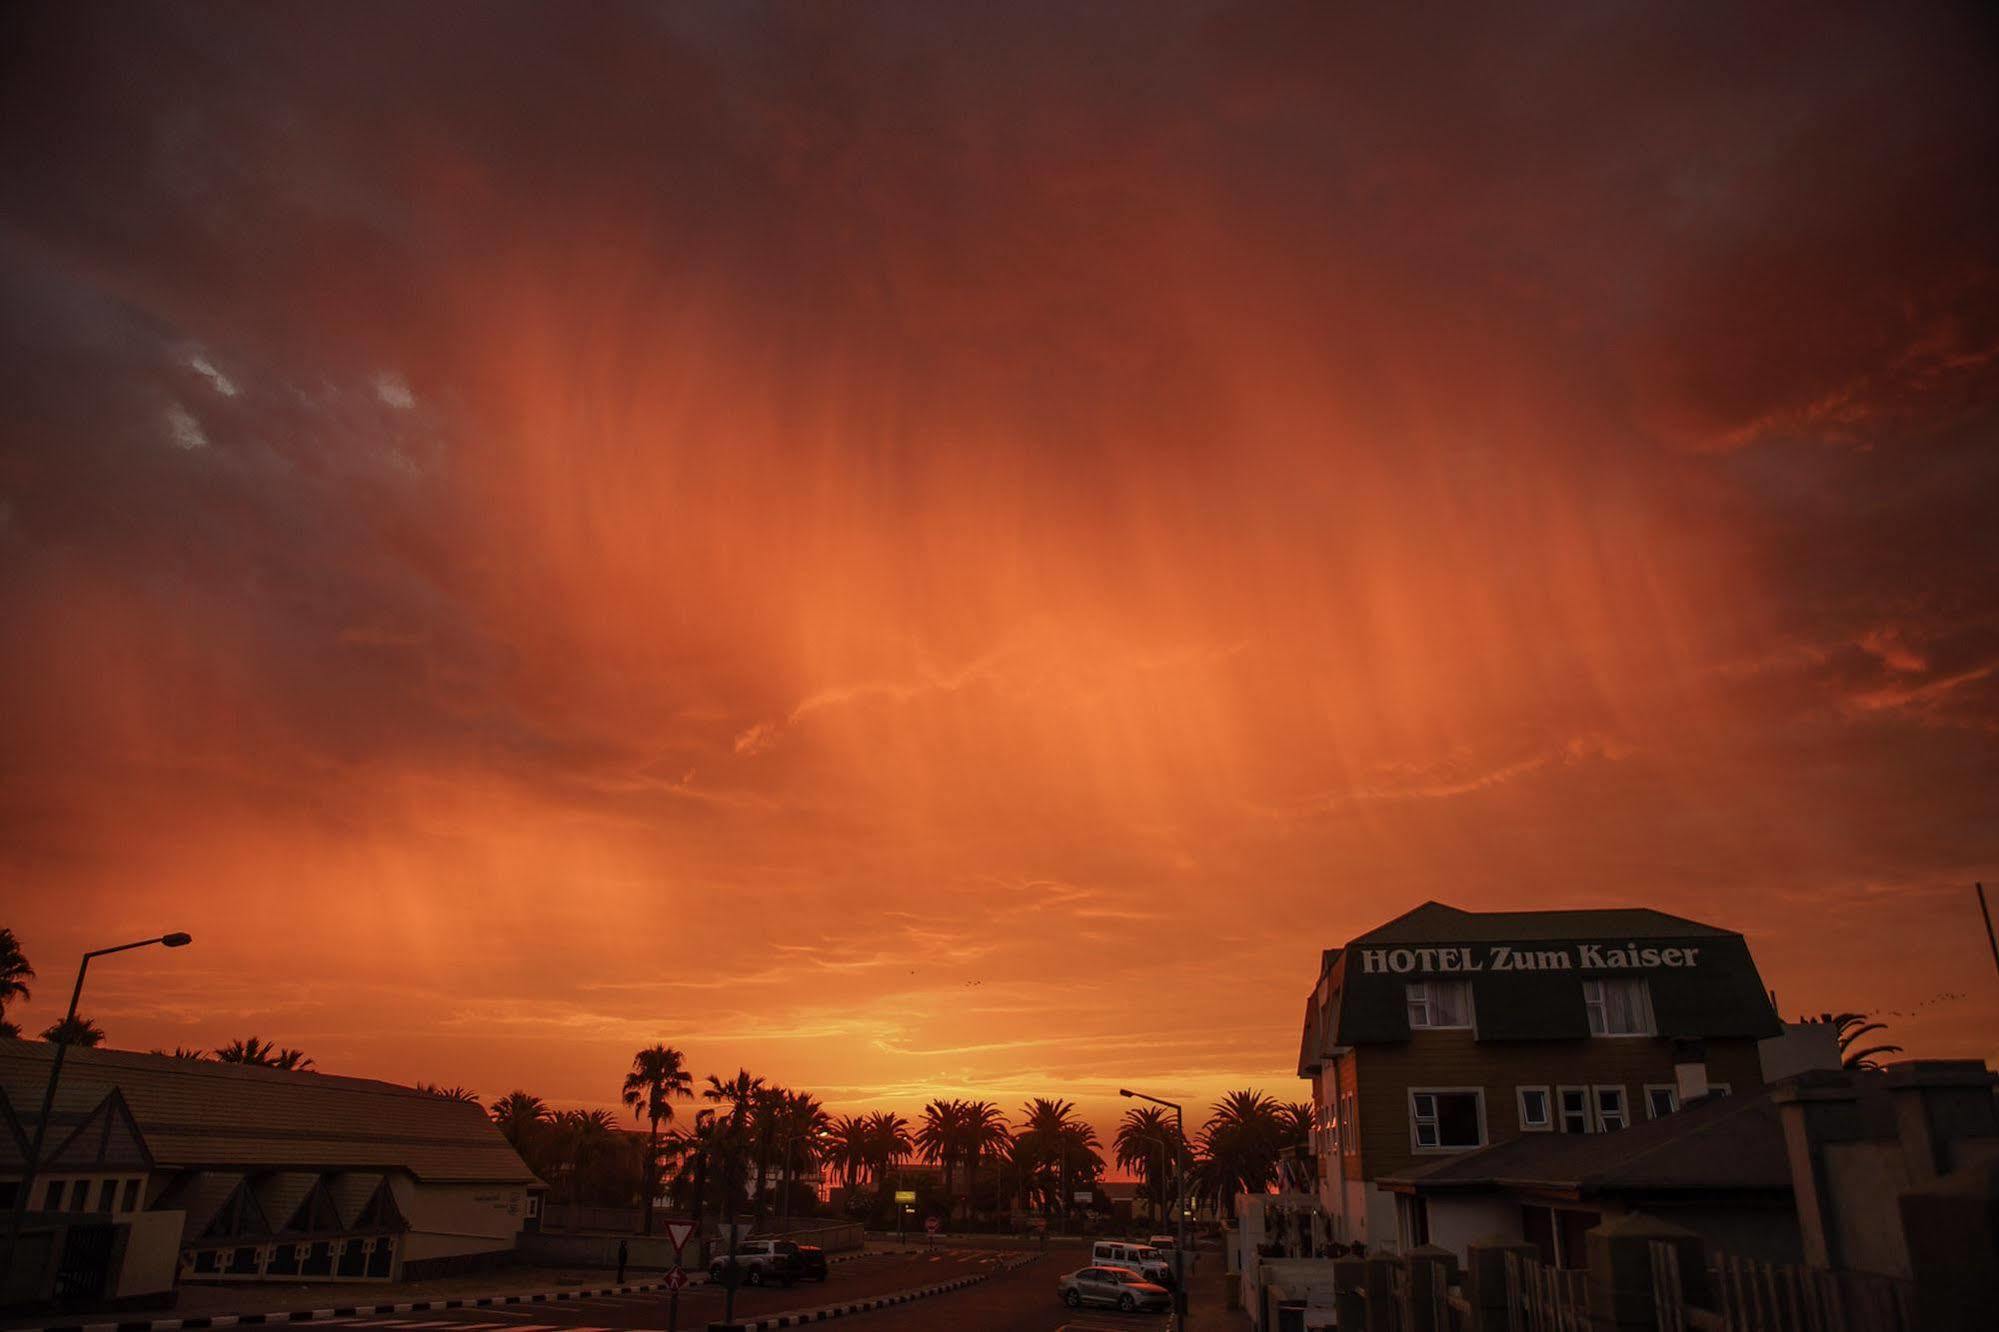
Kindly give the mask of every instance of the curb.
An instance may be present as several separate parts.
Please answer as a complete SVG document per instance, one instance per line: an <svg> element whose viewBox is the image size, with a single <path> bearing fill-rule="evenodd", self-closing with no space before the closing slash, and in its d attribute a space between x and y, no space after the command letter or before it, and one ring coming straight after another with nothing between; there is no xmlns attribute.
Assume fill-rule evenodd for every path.
<svg viewBox="0 0 1999 1332"><path fill-rule="evenodd" d="M57 1324L11 1330L15 1332L193 1332L197 1330L302 1323L335 1318L540 1303L554 1303L622 1294L664 1293L668 1289L662 1281L609 1286L595 1289L564 1289L477 1297L464 1297L395 1303L344 1305L320 1309L241 1314L201 1315L151 1320L128 1320ZM827 1257L829 1266L866 1257L907 1256L921 1249L860 1251ZM687 1273L687 1286L706 1285L710 1279L705 1271Z"/></svg>
<svg viewBox="0 0 1999 1332"><path fill-rule="evenodd" d="M729 1323L717 1322L709 1324L709 1332L768 1332L772 1329L789 1328L903 1304L980 1284L998 1275L1016 1270L1034 1261L1040 1255L1031 1255L998 1263L992 1271L937 1284L841 1304L780 1313L759 1319Z"/></svg>

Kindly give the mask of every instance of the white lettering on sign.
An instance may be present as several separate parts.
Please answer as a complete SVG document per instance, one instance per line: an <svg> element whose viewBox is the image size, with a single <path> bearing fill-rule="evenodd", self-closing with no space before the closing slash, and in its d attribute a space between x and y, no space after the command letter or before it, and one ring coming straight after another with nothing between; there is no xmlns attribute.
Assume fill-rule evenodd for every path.
<svg viewBox="0 0 1999 1332"><path fill-rule="evenodd" d="M1473 947L1427 947L1359 950L1363 974L1448 973L1494 971L1626 970L1663 968L1688 969L1698 966L1699 947L1641 947L1634 943L1620 945L1591 943L1560 949L1528 948L1505 944L1488 945L1482 958Z"/></svg>

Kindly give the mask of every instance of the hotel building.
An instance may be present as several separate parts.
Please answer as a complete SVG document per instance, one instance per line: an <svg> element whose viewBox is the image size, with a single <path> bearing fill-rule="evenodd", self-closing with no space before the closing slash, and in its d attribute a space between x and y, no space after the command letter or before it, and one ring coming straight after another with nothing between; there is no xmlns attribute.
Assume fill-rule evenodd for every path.
<svg viewBox="0 0 1999 1332"><path fill-rule="evenodd" d="M1429 902L1324 954L1304 1017L1299 1075L1312 1080L1319 1198L1332 1240L1395 1249L1402 1238L1395 1195L1375 1182L1441 1159L1528 1134L1589 1134L1615 1131L1711 1094L1748 1093L1765 1085L1757 1043L1783 1031L1741 934L1650 909L1483 913Z"/></svg>

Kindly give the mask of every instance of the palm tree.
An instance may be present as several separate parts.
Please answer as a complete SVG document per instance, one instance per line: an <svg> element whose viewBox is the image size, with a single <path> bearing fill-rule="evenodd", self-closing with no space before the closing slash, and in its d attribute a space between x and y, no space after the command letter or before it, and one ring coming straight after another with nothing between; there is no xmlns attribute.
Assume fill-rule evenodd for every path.
<svg viewBox="0 0 1999 1332"><path fill-rule="evenodd" d="M1278 1102L1257 1090L1232 1091L1213 1107L1213 1114L1200 1134L1199 1157L1192 1175L1202 1193L1215 1199L1233 1219L1237 1193L1262 1191L1276 1178L1278 1153L1283 1142L1284 1128Z"/></svg>
<svg viewBox="0 0 1999 1332"><path fill-rule="evenodd" d="M475 1091L456 1085L448 1088L429 1083L420 1083L414 1088L419 1092L450 1101L478 1105L482 1103Z"/></svg>
<svg viewBox="0 0 1999 1332"><path fill-rule="evenodd" d="M1278 1109L1279 1147L1281 1161L1289 1161L1300 1191L1311 1192L1315 1187L1316 1163L1311 1144L1315 1114L1313 1107L1309 1102L1294 1101L1282 1104Z"/></svg>
<svg viewBox="0 0 1999 1332"><path fill-rule="evenodd" d="M279 1050L269 1061L271 1067L293 1071L307 1071L313 1068L314 1060L304 1054L302 1050L287 1047Z"/></svg>
<svg viewBox="0 0 1999 1332"><path fill-rule="evenodd" d="M107 1034L91 1019L80 1014L64 1018L41 1032L41 1039L47 1042L89 1048L94 1048L102 1044Z"/></svg>
<svg viewBox="0 0 1999 1332"><path fill-rule="evenodd" d="M1126 1111L1113 1140L1116 1160L1121 1166L1139 1171L1153 1203L1155 1217L1163 1215L1165 1207L1165 1162L1169 1151L1178 1159L1176 1126L1163 1107L1149 1105Z"/></svg>
<svg viewBox="0 0 1999 1332"><path fill-rule="evenodd" d="M885 1201L892 1169L911 1153L913 1146L908 1121L901 1116L890 1112L874 1112L867 1117L864 1137L867 1163L874 1180L879 1201Z"/></svg>
<svg viewBox="0 0 1999 1332"><path fill-rule="evenodd" d="M700 1094L702 1099L728 1107L728 1127L721 1139L721 1161L725 1197L729 1198L724 1218L733 1224L744 1187L742 1150L747 1120L764 1088L764 1080L739 1068L738 1074L726 1082L711 1074L706 1077L707 1085Z"/></svg>
<svg viewBox="0 0 1999 1332"><path fill-rule="evenodd" d="M187 1061L207 1061L208 1053L202 1049L185 1047L177 1045L170 1052L159 1048L155 1048L149 1052L154 1055Z"/></svg>
<svg viewBox="0 0 1999 1332"><path fill-rule="evenodd" d="M780 1169L783 1182L781 1212L787 1222L797 1173L796 1169L817 1164L825 1159L832 1121L817 1098L803 1091L790 1094L784 1107L780 1125L783 1157Z"/></svg>
<svg viewBox="0 0 1999 1332"><path fill-rule="evenodd" d="M0 1010L15 999L27 1000L32 996L28 982L35 978L36 973L22 952L16 937L11 929L0 929Z"/></svg>
<svg viewBox="0 0 1999 1332"><path fill-rule="evenodd" d="M673 1118L672 1097L692 1098L692 1076L684 1067L684 1057L679 1050L660 1044L638 1051L623 1083L622 1100L636 1115L646 1117L650 1126L649 1149L643 1179L643 1234L651 1235L653 1223L653 1200L657 1192L655 1177L658 1166L660 1124Z"/></svg>
<svg viewBox="0 0 1999 1332"><path fill-rule="evenodd" d="M569 1181L570 1201L581 1201L595 1168L601 1164L615 1146L618 1136L616 1122L607 1110L595 1109L561 1112L555 1120Z"/></svg>
<svg viewBox="0 0 1999 1332"><path fill-rule="evenodd" d="M517 1089L492 1103L488 1110L489 1116L516 1152L526 1158L532 1141L551 1119L551 1113L542 1099Z"/></svg>
<svg viewBox="0 0 1999 1332"><path fill-rule="evenodd" d="M1869 1015L1863 1013L1843 1012L1838 1014L1823 1013L1818 1020L1834 1027L1844 1069L1859 1071L1878 1071L1882 1066L1874 1056L1895 1053L1905 1053L1904 1048L1896 1044L1877 1044L1858 1050L1852 1048L1862 1038L1874 1032L1886 1030L1885 1022L1869 1021Z"/></svg>
<svg viewBox="0 0 1999 1332"><path fill-rule="evenodd" d="M947 1206L951 1203L954 1168L963 1146L963 1102L955 1099L949 1101L933 1100L924 1107L923 1116L914 1138L914 1144L922 1159L941 1165L942 1183Z"/></svg>
<svg viewBox="0 0 1999 1332"><path fill-rule="evenodd" d="M268 1066L274 1061L277 1051L276 1042L264 1042L254 1034L244 1039L234 1040L214 1052L216 1059L222 1062L255 1066Z"/></svg>
<svg viewBox="0 0 1999 1332"><path fill-rule="evenodd" d="M672 1186L691 1193L690 1214L700 1234L705 1224L705 1184L710 1163L719 1161L722 1149L717 1110L704 1109L696 1112L692 1129L677 1130L670 1135L665 1148L666 1154L677 1162Z"/></svg>
<svg viewBox="0 0 1999 1332"><path fill-rule="evenodd" d="M753 1200L753 1229L762 1225L766 1203L765 1191L774 1139L785 1116L790 1094L782 1087L770 1084L756 1094L752 1106L757 1147L756 1184Z"/></svg>
<svg viewBox="0 0 1999 1332"><path fill-rule="evenodd" d="M828 1159L837 1165L842 1182L851 1189L858 1177L865 1172L868 1162L868 1127L865 1118L847 1114L830 1125L827 1145Z"/></svg>
<svg viewBox="0 0 1999 1332"><path fill-rule="evenodd" d="M991 1155L995 1161L995 1201L997 1206L999 1199L998 1163L1003 1161L1012 1141L1012 1134L1003 1114L991 1101L977 1100L964 1103L963 1110L964 1149L967 1166L968 1194L975 1194L978 1163L981 1155ZM973 1208L968 1196L968 1212Z"/></svg>
<svg viewBox="0 0 1999 1332"><path fill-rule="evenodd" d="M1100 1144L1093 1128L1075 1117L1075 1104L1065 1100L1036 1097L1022 1107L1023 1127L1015 1137L1017 1163L1030 1173L1035 1189L1041 1194L1044 1214L1052 1198L1060 1204L1063 1214L1068 1216L1075 1194L1071 1186L1072 1162L1080 1162L1083 1176L1093 1179L1102 1162L1096 1150Z"/></svg>

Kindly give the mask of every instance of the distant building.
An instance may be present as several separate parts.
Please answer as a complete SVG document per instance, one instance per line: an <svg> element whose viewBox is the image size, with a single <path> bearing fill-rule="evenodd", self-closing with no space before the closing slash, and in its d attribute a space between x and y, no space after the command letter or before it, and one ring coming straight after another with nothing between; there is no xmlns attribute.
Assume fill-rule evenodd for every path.
<svg viewBox="0 0 1999 1332"><path fill-rule="evenodd" d="M1752 1094L1765 1085L1757 1044L1783 1031L1741 934L1649 909L1474 913L1431 902L1326 952L1304 1016L1299 1075L1312 1080L1321 1240L1394 1248L1404 1237L1395 1197L1378 1182L1446 1157L1531 1134L1601 1134L1669 1114L1709 1093Z"/></svg>
<svg viewBox="0 0 1999 1332"><path fill-rule="evenodd" d="M479 1107L379 1081L117 1051L70 1049L28 1201L29 1218L60 1240L65 1231L125 1224L157 1237L167 1216L182 1218L165 1229L186 1277L216 1280L391 1280L445 1271L513 1248L519 1231L537 1226L544 1188ZM45 1042L0 1041L0 1205L13 1206L55 1048Z"/></svg>

